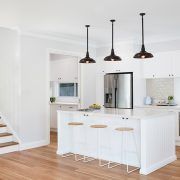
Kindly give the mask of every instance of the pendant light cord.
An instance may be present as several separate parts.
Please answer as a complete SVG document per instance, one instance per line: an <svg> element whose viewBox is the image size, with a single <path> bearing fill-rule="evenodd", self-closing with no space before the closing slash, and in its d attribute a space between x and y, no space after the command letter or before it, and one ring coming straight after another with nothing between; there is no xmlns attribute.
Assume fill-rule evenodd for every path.
<svg viewBox="0 0 180 180"><path fill-rule="evenodd" d="M88 41L89 37L88 36L89 36L88 29L90 26L91 25L85 25L86 29L87 27L87 48L86 57L89 57L89 45L88 47L89 42Z"/></svg>
<svg viewBox="0 0 180 180"><path fill-rule="evenodd" d="M140 14L142 17L142 45L144 45L144 20L143 15L144 17L145 13L140 13Z"/></svg>
<svg viewBox="0 0 180 180"><path fill-rule="evenodd" d="M88 34L89 36L88 31L88 25L87 28L87 53L89 48L88 47L88 42L89 44L88 39Z"/></svg>
<svg viewBox="0 0 180 180"><path fill-rule="evenodd" d="M112 22L112 49L114 49L114 34L113 21Z"/></svg>
<svg viewBox="0 0 180 180"><path fill-rule="evenodd" d="M142 43L144 46L144 20L142 15Z"/></svg>
<svg viewBox="0 0 180 180"><path fill-rule="evenodd" d="M113 22L112 23L112 50L114 49L114 24L113 23L116 21L113 19L109 21Z"/></svg>

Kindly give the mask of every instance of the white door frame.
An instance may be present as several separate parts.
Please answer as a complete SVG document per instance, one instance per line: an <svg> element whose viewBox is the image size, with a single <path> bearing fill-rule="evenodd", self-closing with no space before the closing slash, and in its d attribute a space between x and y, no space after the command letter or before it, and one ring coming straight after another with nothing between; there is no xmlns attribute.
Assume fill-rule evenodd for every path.
<svg viewBox="0 0 180 180"><path fill-rule="evenodd" d="M53 49L49 48L48 50L47 48L47 53L46 57L47 55L46 62L46 84L47 82L46 87L47 94L46 96L48 105L47 103L47 123L46 138L49 145L50 143L50 113L49 96L50 92L49 91L50 73L50 60L49 58L50 54L54 53L55 54L61 54L65 55L74 56L78 58L78 62L83 56L83 54L72 51L66 51L57 49ZM82 99L81 93L82 95L82 90L81 81L82 83L81 76L81 66L82 65L78 64L78 92L79 104L80 102L79 109L81 106L81 102L82 104L81 97Z"/></svg>

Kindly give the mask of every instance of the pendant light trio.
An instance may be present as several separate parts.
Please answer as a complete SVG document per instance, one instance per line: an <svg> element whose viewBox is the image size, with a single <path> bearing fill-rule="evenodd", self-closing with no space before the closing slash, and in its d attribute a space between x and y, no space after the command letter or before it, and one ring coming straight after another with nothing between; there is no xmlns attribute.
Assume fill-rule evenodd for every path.
<svg viewBox="0 0 180 180"><path fill-rule="evenodd" d="M140 13L140 15L142 18L142 42L141 51L138 53L134 55L134 58L144 59L147 58L151 58L154 56L150 53L149 53L145 50L144 39L144 21L143 16L144 18L145 13ZM120 61L122 60L119 56L115 55L114 48L114 24L115 20L113 19L109 21L112 23L112 43L111 54L103 59L105 60L103 61ZM90 58L89 54L88 43L88 35L89 37L88 28L91 26L89 25L85 25L85 26L87 29L87 48L86 57L80 60L79 63L96 63L96 61L94 59Z"/></svg>

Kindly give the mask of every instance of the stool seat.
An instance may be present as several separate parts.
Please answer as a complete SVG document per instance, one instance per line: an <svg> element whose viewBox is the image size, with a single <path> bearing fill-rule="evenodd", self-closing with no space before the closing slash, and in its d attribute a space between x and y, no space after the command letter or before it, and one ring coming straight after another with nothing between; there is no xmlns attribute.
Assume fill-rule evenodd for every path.
<svg viewBox="0 0 180 180"><path fill-rule="evenodd" d="M133 128L125 127L119 127L121 128L116 128L115 130L124 132L127 131L133 131L134 129Z"/></svg>
<svg viewBox="0 0 180 180"><path fill-rule="evenodd" d="M107 128L107 125L97 124L96 125L92 125L89 127L94 128Z"/></svg>
<svg viewBox="0 0 180 180"><path fill-rule="evenodd" d="M68 125L71 126L76 126L83 125L83 123L81 122L69 122Z"/></svg>

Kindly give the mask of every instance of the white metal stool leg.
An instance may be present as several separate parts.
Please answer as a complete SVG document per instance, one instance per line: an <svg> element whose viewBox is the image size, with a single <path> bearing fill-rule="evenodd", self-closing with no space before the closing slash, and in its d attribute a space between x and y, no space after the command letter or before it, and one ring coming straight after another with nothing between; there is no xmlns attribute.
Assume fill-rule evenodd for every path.
<svg viewBox="0 0 180 180"><path fill-rule="evenodd" d="M77 158L82 155L77 154L76 151L74 143L73 144L72 142L73 146L72 148L74 153L71 153L63 154L61 157L65 158L71 156L75 155L74 156L74 160L77 161L84 160L85 159L84 155L82 158ZM84 124L80 122L71 122L67 124L74 127L77 126L81 126ZM73 135L73 137L77 137L75 136Z"/></svg>
<svg viewBox="0 0 180 180"><path fill-rule="evenodd" d="M90 162L94 160L95 160L95 158L89 157L85 155L84 156L83 162L86 163ZM88 142L87 139L87 133L85 131L85 142ZM85 144L87 145L89 143ZM88 149L87 147L86 150Z"/></svg>
<svg viewBox="0 0 180 180"><path fill-rule="evenodd" d="M131 170L129 170L128 157L126 152L125 151L126 155L126 170L128 174L133 172L141 168L138 167ZM138 154L136 140L134 134L134 130L130 131L133 138L134 145L135 145L136 153L138 160L140 166L140 162ZM126 135L126 140L125 138L126 144L126 148L127 146L127 133ZM126 133L128 132L124 132Z"/></svg>
<svg viewBox="0 0 180 180"><path fill-rule="evenodd" d="M136 141L134 133L134 130L132 131L131 132L133 138L134 146L135 144L136 153L139 165L140 165L140 161L138 153ZM129 166L127 163L127 173L130 173L135 171L141 168L138 167L133 169L129 171ZM128 161L127 160L127 162L128 162Z"/></svg>
<svg viewBox="0 0 180 180"><path fill-rule="evenodd" d="M98 152L99 166L101 167L105 166L109 164L109 162L105 163L102 163L101 156L100 158L101 154L101 150L100 137L101 133L100 135L100 129L96 130L99 132L97 133L98 135L97 148L98 146Z"/></svg>
<svg viewBox="0 0 180 180"><path fill-rule="evenodd" d="M108 166L109 169L122 165L119 163L115 163L111 161L109 161ZM122 154L122 150L121 153L121 162L122 160L122 156L123 158ZM121 140L121 148L123 144L122 145L123 140L122 142ZM112 164L114 165L111 165Z"/></svg>
<svg viewBox="0 0 180 180"><path fill-rule="evenodd" d="M123 127L119 127L121 128L117 128L114 130L120 131L122 134L121 149L121 161L122 165L124 163L124 159L123 157L125 156L126 170L128 174L137 170L141 168L138 167L131 170L129 170L128 158L126 150L127 148L127 133L130 132L131 132L133 139L134 144L136 149L136 153L138 160L140 166L140 161L139 157L138 152L136 141L134 134L134 130L133 128ZM109 160L108 168L112 168L117 166L121 164L116 164L113 166L109 166L114 162L110 162ZM125 145L125 151L124 148L124 143ZM125 144L124 142L125 139ZM125 138L124 136L125 134ZM125 152L125 155L124 154Z"/></svg>
<svg viewBox="0 0 180 180"><path fill-rule="evenodd" d="M103 125L101 124L99 125L92 125L89 127L94 128L98 129L97 130L97 158L99 159L99 163L98 163L100 167L101 167L105 166L109 164L109 162L103 164L100 156L101 154L101 150L100 137L101 133L100 135L100 129L108 128L107 127L107 125Z"/></svg>

